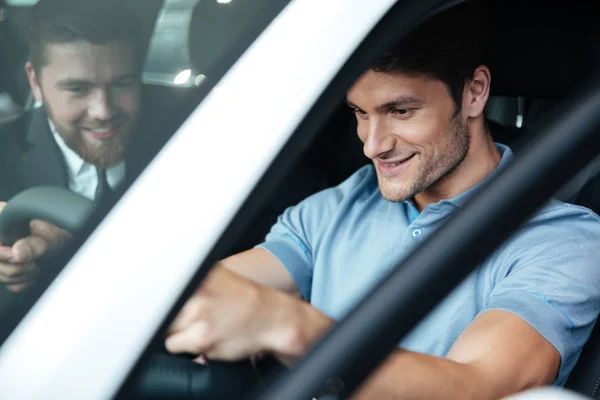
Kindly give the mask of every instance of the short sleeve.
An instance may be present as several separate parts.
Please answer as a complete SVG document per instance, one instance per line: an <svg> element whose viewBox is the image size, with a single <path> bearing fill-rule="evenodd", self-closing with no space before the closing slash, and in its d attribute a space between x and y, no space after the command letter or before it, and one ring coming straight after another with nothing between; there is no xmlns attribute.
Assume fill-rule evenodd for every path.
<svg viewBox="0 0 600 400"><path fill-rule="evenodd" d="M275 256L286 268L293 278L303 298L310 301L314 263L322 236L337 212L343 208L342 203L352 197L351 193L361 189L361 184L369 171L367 167L363 167L341 184L337 186L312 195L295 206L287 208L270 230L263 243L257 246L265 249Z"/></svg>
<svg viewBox="0 0 600 400"><path fill-rule="evenodd" d="M528 323L556 348L561 358L560 371L555 383L561 385L565 382L590 334L600 310L600 223L595 215L587 211L574 218L557 221L553 224L531 224L532 228L520 234L512 243L519 243L521 251L513 253L510 261L495 283L484 310L501 309L517 314Z"/></svg>

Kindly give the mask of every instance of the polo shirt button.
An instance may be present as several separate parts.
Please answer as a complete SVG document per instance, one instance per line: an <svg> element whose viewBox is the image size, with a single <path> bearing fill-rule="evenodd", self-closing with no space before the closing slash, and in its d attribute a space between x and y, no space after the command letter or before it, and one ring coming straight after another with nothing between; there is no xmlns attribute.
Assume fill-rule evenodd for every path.
<svg viewBox="0 0 600 400"><path fill-rule="evenodd" d="M414 238L417 238L421 236L422 234L422 230L420 229L416 229L414 230L413 230L412 234Z"/></svg>

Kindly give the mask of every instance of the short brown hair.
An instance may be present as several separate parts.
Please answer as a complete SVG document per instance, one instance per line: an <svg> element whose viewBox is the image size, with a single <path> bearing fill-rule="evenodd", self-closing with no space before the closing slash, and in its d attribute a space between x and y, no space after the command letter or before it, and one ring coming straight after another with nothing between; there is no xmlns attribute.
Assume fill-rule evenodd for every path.
<svg viewBox="0 0 600 400"><path fill-rule="evenodd" d="M25 25L25 35L27 39L30 61L38 74L43 66L47 64L46 46L50 44L65 43L81 40L97 44L102 44L114 41L131 41L141 70L145 51L142 47L143 43L143 36L140 22L133 12L123 4L123 0L41 0L30 9Z"/></svg>
<svg viewBox="0 0 600 400"><path fill-rule="evenodd" d="M468 2L452 8L432 17L399 42L372 67L374 71L387 73L396 72L411 74L422 74L440 80L445 83L456 105L457 112L460 111L463 91L465 84L472 79L474 70L479 66L486 63L490 45L489 24L485 8L478 2Z"/></svg>

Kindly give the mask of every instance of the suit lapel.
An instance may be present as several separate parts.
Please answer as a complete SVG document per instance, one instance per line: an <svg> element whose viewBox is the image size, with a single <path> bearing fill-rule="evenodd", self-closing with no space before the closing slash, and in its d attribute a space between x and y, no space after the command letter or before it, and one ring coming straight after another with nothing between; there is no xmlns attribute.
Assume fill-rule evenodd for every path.
<svg viewBox="0 0 600 400"><path fill-rule="evenodd" d="M44 186L48 185L57 186L68 187L68 177L64 159L50 129L46 114L42 108L32 111L32 118L27 133L28 148L22 156L20 166L20 173L22 178L22 182L25 188L36 186Z"/></svg>

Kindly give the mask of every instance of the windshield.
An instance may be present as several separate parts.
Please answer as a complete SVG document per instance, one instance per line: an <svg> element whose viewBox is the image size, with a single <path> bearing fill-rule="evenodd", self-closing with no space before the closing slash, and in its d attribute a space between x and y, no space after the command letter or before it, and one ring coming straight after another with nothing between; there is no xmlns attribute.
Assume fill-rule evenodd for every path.
<svg viewBox="0 0 600 400"><path fill-rule="evenodd" d="M14 226L5 226L0 234L0 344L44 291L85 238L174 133L213 85L277 13L264 10L280 10L286 2L269 0L238 1L214 0L143 0L83 2L71 0L8 0L0 3L0 161L0 208L17 195L35 188L51 186L75 196L58 204L54 193L34 194L36 208L65 209L67 216L55 216L47 226L48 214L42 210L29 216L43 218L42 229L49 228L59 242L71 245L44 250L43 258L37 259L38 254L23 254ZM19 235L27 237L39 233L31 220L22 222Z"/></svg>

